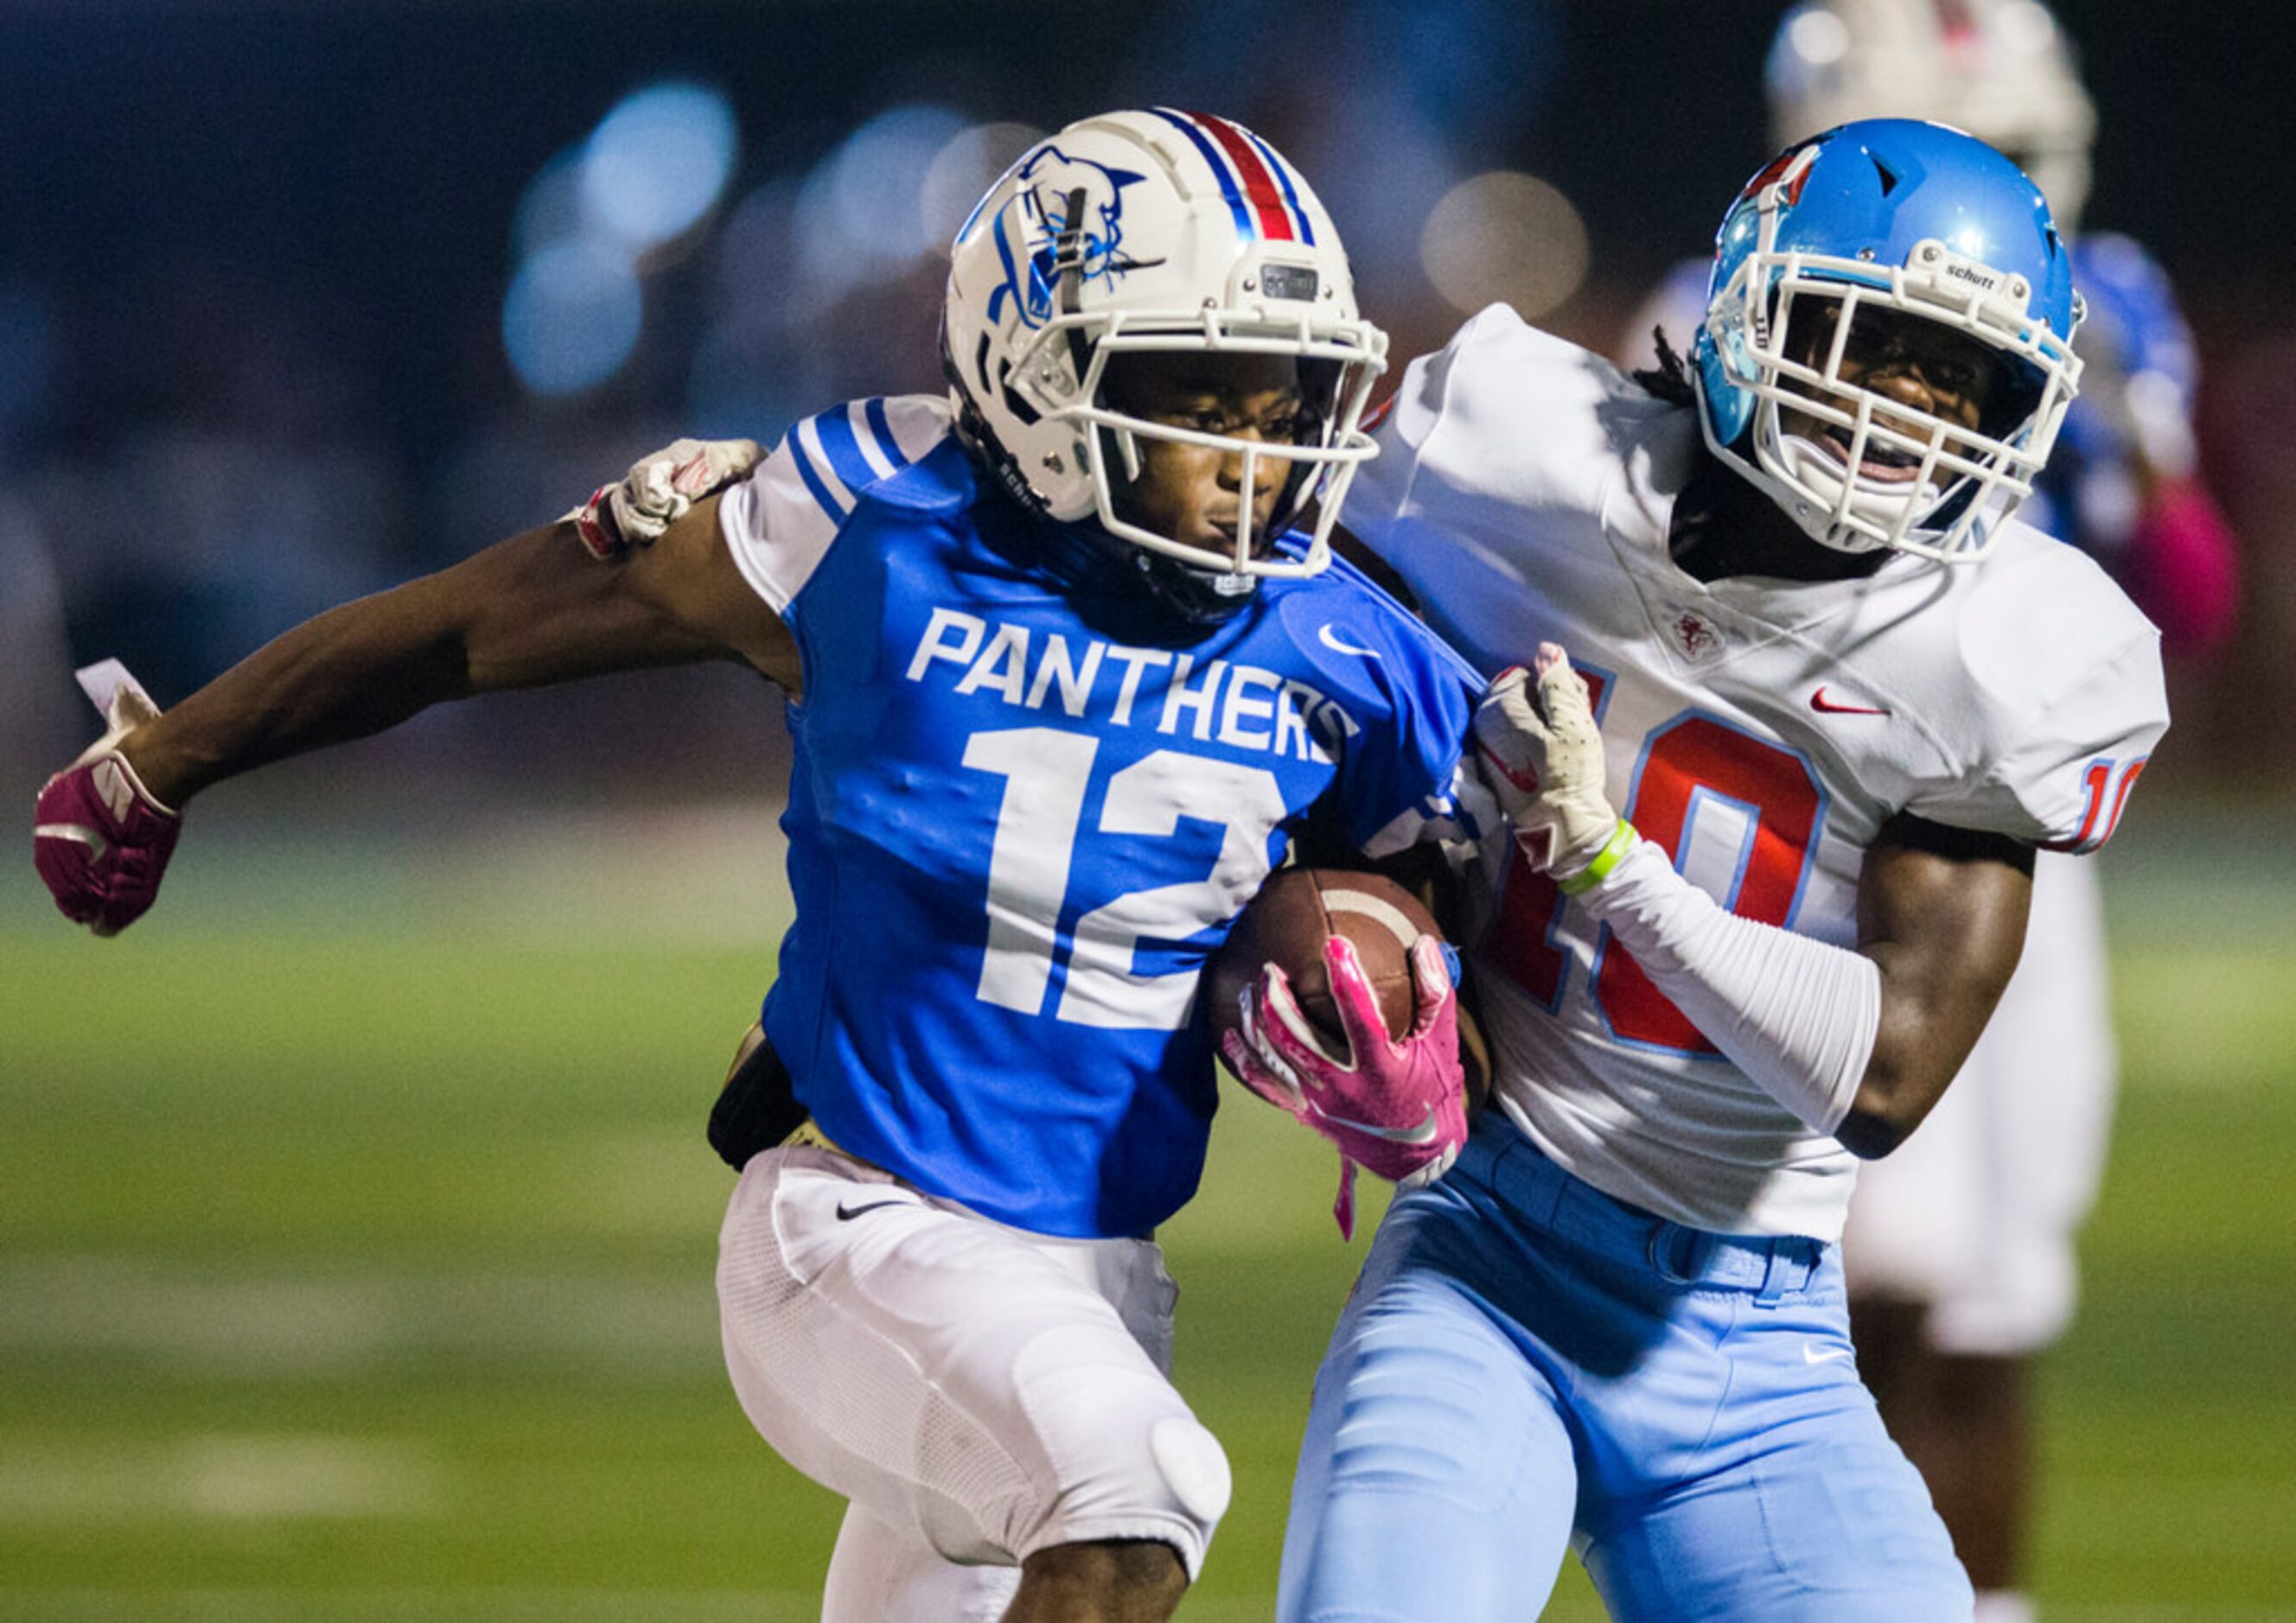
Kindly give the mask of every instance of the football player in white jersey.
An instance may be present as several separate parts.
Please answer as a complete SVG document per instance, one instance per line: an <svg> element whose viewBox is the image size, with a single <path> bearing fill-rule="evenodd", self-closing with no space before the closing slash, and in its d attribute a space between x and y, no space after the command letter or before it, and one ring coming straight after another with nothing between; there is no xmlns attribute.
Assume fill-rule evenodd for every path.
<svg viewBox="0 0 2296 1623"><path fill-rule="evenodd" d="M1168 1381L1175 1292L1152 1234L1195 1190L1216 1099L1210 1027L1194 1008L1200 970L1306 822L1373 857L1412 844L1449 816L1480 678L1429 630L1326 548L1341 493L1371 447L1359 419L1385 338L1357 314L1339 236L1307 184L1263 140L1222 119L1158 109L1087 119L1029 150L983 201L957 239L943 315L948 396L859 400L806 420L743 483L701 500L756 449L683 444L565 520L299 627L162 715L112 672L109 733L40 793L35 861L67 915L112 934L152 904L190 795L261 763L389 726L438 701L648 665L724 658L782 687L795 755L785 819L795 918L711 1140L742 1171L722 1231L718 1284L728 1369L746 1413L786 1459L850 1500L824 1603L832 1623L1164 1619L1197 1571L1229 1493L1226 1459ZM1414 1031L1357 1043L1352 1078L1295 1110L1355 1160L1397 1176L1440 1168L1465 1136L1450 978L1432 941L1420 944ZM1286 527L1320 496L1314 528Z"/></svg>
<svg viewBox="0 0 2296 1623"><path fill-rule="evenodd" d="M2116 1073L2096 864L2048 851L2038 858L2025 955L1969 1062L1918 1139L1860 1177L1843 1246L1855 1339L1886 1422L1923 1473L1977 1589L1980 1623L2012 1623L2030 1614L2021 1594L2034 1449L2028 1394L2034 1360L2070 1324L2076 1293L2075 1235L2095 1199L2103 1163ZM1970 131L2018 161L2048 198L2088 310L2075 346L2085 365L2080 392L2023 520L2094 556L2156 624L2170 659L2205 657L2229 633L2239 567L2228 526L2199 477L2192 418L2196 380L2192 342L2164 273L2128 237L2080 229L2096 115L2062 26L2040 0L1807 0L1786 13L1772 45L1765 83L1775 143L1781 145L1857 116L1931 117Z"/></svg>
<svg viewBox="0 0 2296 1623"><path fill-rule="evenodd" d="M1491 850L1493 921L1472 957L1496 1069L1493 1100L1452 1169L1391 1206L1319 1375L1287 1537L1278 1615L1296 1622L1529 1616L1574 1547L1620 1618L1934 1619L1970 1615L1973 1596L1919 1477L1886 1433L1853 1363L1838 1246L1857 1160L1890 1153L1931 1110L1972 1047L2018 960L2036 848L2102 845L2167 720L2154 629L2091 561L2015 521L2076 389L2079 298L2044 199L2020 170L1982 143L1937 125L1855 123L1786 151L1755 176L1725 217L1693 358L1636 378L1493 307L1406 373L1349 514L1351 529L1403 577L1431 623L1486 669L1538 655L1493 684L1476 732L1516 831ZM1313 1069L1275 1035L1264 1059Z"/></svg>

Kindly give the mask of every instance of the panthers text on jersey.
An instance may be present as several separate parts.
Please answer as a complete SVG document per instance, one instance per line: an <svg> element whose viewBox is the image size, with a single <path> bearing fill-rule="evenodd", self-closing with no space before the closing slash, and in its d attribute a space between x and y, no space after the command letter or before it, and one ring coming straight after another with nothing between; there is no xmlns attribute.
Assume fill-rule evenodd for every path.
<svg viewBox="0 0 2296 1623"><path fill-rule="evenodd" d="M1144 592L1128 558L1056 544L1059 533L978 482L942 400L916 397L864 400L806 420L720 508L720 528L746 579L791 627L803 658L802 693L787 710L796 752L785 823L795 914L763 1012L766 1029L821 1129L847 1151L995 1219L1043 1234L1144 1235L1195 1190L1216 1097L1208 1029L1194 1004L1201 967L1287 847L1287 829L1322 800L1367 855L1400 849L1450 819L1462 743L1479 681L1431 632L1344 564L1307 579L1269 580L1229 619L1190 627Z"/></svg>
<svg viewBox="0 0 2296 1623"><path fill-rule="evenodd" d="M2106 840L2167 719L2155 631L2093 561L2014 521L1982 563L1948 566L1897 555L1862 581L1797 583L1743 577L1702 583L1673 564L1667 541L1673 504L1702 452L1695 412L1659 402L1606 362L1493 307L1466 324L1443 353L1413 363L1349 510L1349 524L1408 581L1431 625L1487 670L1525 660L1542 638L1562 643L1591 686L1607 749L1610 800L1692 881L1738 914L1847 947L1856 943L1855 897L1866 849L1897 813L2088 851ZM1854 1168L1847 1151L1805 1127L1720 1055L1623 953L1554 886L1501 856L1493 861L1495 917L1478 953L1483 1012L1502 1061L1496 1096L1548 1155L1603 1192L1700 1229L1838 1239Z"/></svg>

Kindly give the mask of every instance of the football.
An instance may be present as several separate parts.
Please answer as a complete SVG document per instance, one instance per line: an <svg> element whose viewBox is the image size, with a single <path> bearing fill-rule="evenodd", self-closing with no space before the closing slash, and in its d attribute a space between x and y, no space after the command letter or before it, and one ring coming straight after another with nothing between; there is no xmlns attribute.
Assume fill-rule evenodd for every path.
<svg viewBox="0 0 2296 1623"><path fill-rule="evenodd" d="M1215 1037L1238 1024L1238 994L1270 963L1283 968L1302 1012L1321 1030L1344 1047L1344 1034L1334 1006L1323 953L1324 941L1333 934L1349 939L1375 993L1390 1037L1406 1035L1414 1020L1414 1002L1408 952L1419 934L1441 934L1423 904L1399 885L1377 874L1334 868L1292 867L1275 872L1242 911L1205 974L1204 991Z"/></svg>

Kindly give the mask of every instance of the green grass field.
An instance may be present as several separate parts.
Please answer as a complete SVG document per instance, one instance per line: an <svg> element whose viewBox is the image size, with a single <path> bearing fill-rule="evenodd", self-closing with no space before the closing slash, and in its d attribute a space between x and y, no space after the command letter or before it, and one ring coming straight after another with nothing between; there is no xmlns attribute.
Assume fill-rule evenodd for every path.
<svg viewBox="0 0 2296 1623"><path fill-rule="evenodd" d="M689 817L432 843L342 833L275 840L258 817L217 814L193 832L159 914L118 942L94 943L51 918L25 864L0 882L0 1617L17 1619L796 1619L810 1616L840 1506L778 1463L746 1427L720 1368L710 1277L726 1174L700 1141L700 1117L767 968L781 909L759 840ZM2296 877L2260 834L2154 802L2109 861L2127 1084L2112 1169L2087 1245L2086 1309L2046 1381L2047 1471L2038 1587L2053 1617L2296 1616L2296 1226L2287 1214L2296 1129ZM1205 1196L1166 1234L1182 1299L1178 1381L1231 1451L1239 1493L1188 1619L1268 1616L1288 1476L1315 1357L1359 1254L1331 1233L1329 1160L1272 1112L1244 1106L1223 1114ZM1549 1615L1600 1615L1574 1573Z"/></svg>

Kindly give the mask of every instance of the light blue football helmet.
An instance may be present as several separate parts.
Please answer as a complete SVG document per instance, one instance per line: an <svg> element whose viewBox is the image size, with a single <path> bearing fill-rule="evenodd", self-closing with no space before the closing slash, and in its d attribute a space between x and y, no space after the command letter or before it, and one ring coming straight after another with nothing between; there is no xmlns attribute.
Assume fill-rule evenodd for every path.
<svg viewBox="0 0 2296 1623"><path fill-rule="evenodd" d="M1817 542L1849 553L1887 547L1949 562L1973 562L1990 549L2001 522L2030 492L2077 389L2080 365L2070 347L2083 308L2043 194L2012 162L1980 140L1941 124L1879 119L1846 124L1787 149L1750 181L1722 224L1693 368L1703 433L1711 450L1765 491ZM1908 316L1968 336L1997 357L1997 377L1975 428L1859 387L1842 374L1851 341Z"/></svg>

